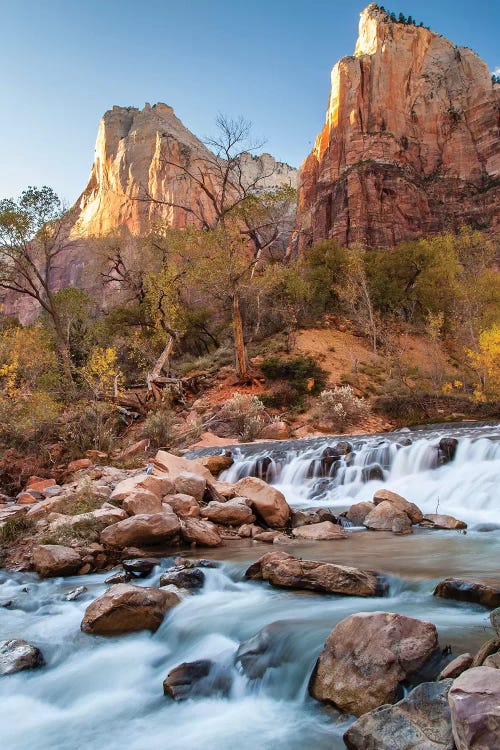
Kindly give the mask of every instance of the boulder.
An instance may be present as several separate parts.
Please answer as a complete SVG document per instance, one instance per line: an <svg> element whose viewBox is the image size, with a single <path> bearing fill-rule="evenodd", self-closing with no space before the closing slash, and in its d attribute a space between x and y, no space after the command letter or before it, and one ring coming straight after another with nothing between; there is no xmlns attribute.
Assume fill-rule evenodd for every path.
<svg viewBox="0 0 500 750"><path fill-rule="evenodd" d="M291 637L294 631L293 622L285 621L276 621L264 627L254 636L242 642L235 655L235 663L240 664L245 675L250 679L261 679L268 669L277 667L291 660L292 656Z"/></svg>
<svg viewBox="0 0 500 750"><path fill-rule="evenodd" d="M367 516L374 508L374 504L370 502L360 502L352 505L349 509L345 514L345 516L350 523L354 526L360 526L364 525L364 521Z"/></svg>
<svg viewBox="0 0 500 750"><path fill-rule="evenodd" d="M220 454L202 457L199 462L208 469L213 476L218 477L221 473L229 468L233 465L234 461L230 453L226 452L225 454Z"/></svg>
<svg viewBox="0 0 500 750"><path fill-rule="evenodd" d="M493 628L498 636L500 637L500 606L490 613L490 621Z"/></svg>
<svg viewBox="0 0 500 750"><path fill-rule="evenodd" d="M194 697L221 696L227 696L231 687L231 677L228 669L207 659L191 662L184 662L170 671L163 683L164 694L178 701Z"/></svg>
<svg viewBox="0 0 500 750"><path fill-rule="evenodd" d="M123 560L122 563L123 568L126 573L132 574L141 577L146 577L152 573L155 567L160 564L161 560L156 558L141 558L137 559L131 559Z"/></svg>
<svg viewBox="0 0 500 750"><path fill-rule="evenodd" d="M269 526L275 528L282 528L286 526L290 519L291 515L291 511L283 494L278 490L272 487L262 480L254 477L246 477L235 483L235 489L237 494L249 499L256 514Z"/></svg>
<svg viewBox="0 0 500 750"><path fill-rule="evenodd" d="M255 517L250 506L250 501L245 498L237 497L225 502L210 502L206 507L201 510L201 516L215 523L227 526L234 526L255 521Z"/></svg>
<svg viewBox="0 0 500 750"><path fill-rule="evenodd" d="M179 603L180 599L174 593L160 589L143 587L126 584L116 584L88 606L81 624L82 631L96 635L114 635L144 630L156 631L160 625L166 612Z"/></svg>
<svg viewBox="0 0 500 750"><path fill-rule="evenodd" d="M455 578L447 578L440 582L436 587L433 595L448 599L477 603L490 608L494 608L500 606L500 584L490 583L474 580L466 580Z"/></svg>
<svg viewBox="0 0 500 750"><path fill-rule="evenodd" d="M482 666L484 662L489 656L497 653L500 649L500 638L496 637L491 639L482 644L482 645L476 654L474 658L472 663L472 667L477 667Z"/></svg>
<svg viewBox="0 0 500 750"><path fill-rule="evenodd" d="M269 543L274 543L276 539L285 536L276 530L274 531L266 531L260 530L260 532L255 534L253 537L254 540L258 542ZM288 537L284 537L289 541Z"/></svg>
<svg viewBox="0 0 500 750"><path fill-rule="evenodd" d="M61 545L39 545L34 548L32 555L32 563L37 573L42 577L51 577L68 575L72 575L78 572L82 564L82 560L80 554L73 548Z"/></svg>
<svg viewBox="0 0 500 750"><path fill-rule="evenodd" d="M178 518L172 511L167 513L164 509L163 513L136 515L107 527L101 533L101 543L112 547L121 548L129 546L142 545L151 546L163 543L174 538L180 530L180 523Z"/></svg>
<svg viewBox="0 0 500 750"><path fill-rule="evenodd" d="M264 580L278 587L310 590L322 592L358 596L373 596L381 594L381 583L375 574L354 568L316 561L306 561L298 559L287 553L280 551L267 553L246 570L246 577L253 580Z"/></svg>
<svg viewBox="0 0 500 750"><path fill-rule="evenodd" d="M407 535L413 533L411 521L406 514L403 513L394 519L392 523L391 529L392 533L399 535Z"/></svg>
<svg viewBox="0 0 500 750"><path fill-rule="evenodd" d="M42 492L51 487L57 486L57 482L54 478L44 479L37 477L31 477L26 486L26 491L31 490L42 493Z"/></svg>
<svg viewBox="0 0 500 750"><path fill-rule="evenodd" d="M42 653L38 648L23 640L16 639L14 640L6 640L0 642L0 675L6 675L15 673L21 671L38 668L44 665L45 663Z"/></svg>
<svg viewBox="0 0 500 750"><path fill-rule="evenodd" d="M179 518L198 517L200 514L200 505L194 498L189 495L182 494L168 495L164 499L164 504L167 504L176 514Z"/></svg>
<svg viewBox="0 0 500 750"><path fill-rule="evenodd" d="M263 529L259 526L255 524L243 524L238 530L238 535L242 538L253 538L263 532Z"/></svg>
<svg viewBox="0 0 500 750"><path fill-rule="evenodd" d="M413 524L421 523L423 515L420 509L415 504L408 501L398 494L386 489L381 489L376 491L373 498L373 502L376 506L384 502L388 502L395 506L399 510L405 513L411 520Z"/></svg>
<svg viewBox="0 0 500 750"><path fill-rule="evenodd" d="M451 714L453 735L457 750L498 750L500 734L500 674L497 669L486 666L482 666L469 669L460 675L453 683L448 696Z"/></svg>
<svg viewBox="0 0 500 750"><path fill-rule="evenodd" d="M110 497L110 500L115 501L125 500L131 494L139 490L147 490L158 496L160 499L167 494L174 494L175 490L173 482L167 475L157 475L141 473L123 480L117 484Z"/></svg>
<svg viewBox="0 0 500 750"><path fill-rule="evenodd" d="M400 528L407 529L411 528L411 521L407 514L400 510L392 503L384 501L377 505L364 519L363 525L371 530L382 531L391 531L396 521Z"/></svg>
<svg viewBox="0 0 500 750"><path fill-rule="evenodd" d="M394 705L386 705L364 714L344 733L344 742L349 750L454 750L450 711L448 704L448 692L452 683L451 679L439 683L433 682L424 683L414 688L405 698Z"/></svg>
<svg viewBox="0 0 500 750"><path fill-rule="evenodd" d="M33 490L29 490L31 491L22 492L17 495L16 500L17 505L31 505L38 502L43 496L39 493Z"/></svg>
<svg viewBox="0 0 500 750"><path fill-rule="evenodd" d="M84 469L90 468L92 465L92 461L88 458L82 458L70 462L67 466L67 473L75 473Z"/></svg>
<svg viewBox="0 0 500 750"><path fill-rule="evenodd" d="M302 526L298 528L294 528L292 533L294 537L301 539L322 541L323 540L329 540L344 539L348 537L342 526L325 520L324 522Z"/></svg>
<svg viewBox="0 0 500 750"><path fill-rule="evenodd" d="M286 422L280 421L275 421L263 427L259 434L259 439L270 440L287 440L290 436L290 429Z"/></svg>
<svg viewBox="0 0 500 750"><path fill-rule="evenodd" d="M198 546L214 547L221 544L222 540L214 524L208 521L195 518L186 518L181 521L181 534L184 541L190 544L194 544Z"/></svg>
<svg viewBox="0 0 500 750"><path fill-rule="evenodd" d="M173 585L185 589L199 589L203 587L205 580L205 575L201 569L186 567L179 565L165 571L160 578L160 586L166 586Z"/></svg>
<svg viewBox="0 0 500 750"><path fill-rule="evenodd" d="M145 489L137 489L128 496L122 501L122 508L130 515L136 515L160 513L162 510L162 500L157 494Z"/></svg>
<svg viewBox="0 0 500 750"><path fill-rule="evenodd" d="M215 480L207 484L207 487L213 488L220 496L225 498L230 499L234 497L238 494L233 483L225 482Z"/></svg>
<svg viewBox="0 0 500 750"><path fill-rule="evenodd" d="M96 531L104 528L127 518L127 513L123 509L112 506L98 508L96 510L71 516L62 514L54 514L49 517L50 525L50 529L55 529L60 527L69 526L75 529L82 527L87 527L91 524L96 527Z"/></svg>
<svg viewBox="0 0 500 750"><path fill-rule="evenodd" d="M356 613L339 622L328 638L318 660L310 682L310 694L318 700L333 704L346 713L359 716L378 707L396 700L401 689L401 683L420 670L432 656L438 645L437 631L433 624L399 614L383 612Z"/></svg>
<svg viewBox="0 0 500 750"><path fill-rule="evenodd" d="M440 455L441 463L446 463L453 460L455 456L458 445L458 440L455 438L445 438L447 437L441 439L438 445L438 450Z"/></svg>
<svg viewBox="0 0 500 750"><path fill-rule="evenodd" d="M175 455L166 451L159 450L152 462L158 469L166 474L173 483L179 474L186 472L195 474L208 481L212 479L212 475L208 468L205 467L201 461L195 460L191 460L181 457Z"/></svg>
<svg viewBox="0 0 500 750"><path fill-rule="evenodd" d="M320 523L324 521L329 521L333 523L337 523L337 518L331 511L326 508L308 508L310 509L293 511L291 521L292 528L298 528L307 525Z"/></svg>
<svg viewBox="0 0 500 750"><path fill-rule="evenodd" d="M473 660L473 656L467 652L458 656L448 663L440 673L437 680L440 680L457 677L464 671L471 667Z"/></svg>
<svg viewBox="0 0 500 750"><path fill-rule="evenodd" d="M175 491L178 494L188 495L200 502L203 498L207 483L205 478L201 477L195 473L185 471L178 474L174 481Z"/></svg>
<svg viewBox="0 0 500 750"><path fill-rule="evenodd" d="M147 451L150 443L149 439L144 439L138 441L124 449L120 454L119 458L123 460Z"/></svg>
<svg viewBox="0 0 500 750"><path fill-rule="evenodd" d="M457 519L450 515L429 513L424 516L422 521L420 522L420 526L426 528L443 529L447 529L451 530L456 529L463 529L467 528L467 524L463 521Z"/></svg>
<svg viewBox="0 0 500 750"><path fill-rule="evenodd" d="M483 662L482 666L492 667L493 668L500 669L500 651L488 656Z"/></svg>
<svg viewBox="0 0 500 750"><path fill-rule="evenodd" d="M120 584L124 584L128 583L133 580L134 580L135 576L133 574L126 571L118 571L113 573L104 580L105 584L113 585Z"/></svg>

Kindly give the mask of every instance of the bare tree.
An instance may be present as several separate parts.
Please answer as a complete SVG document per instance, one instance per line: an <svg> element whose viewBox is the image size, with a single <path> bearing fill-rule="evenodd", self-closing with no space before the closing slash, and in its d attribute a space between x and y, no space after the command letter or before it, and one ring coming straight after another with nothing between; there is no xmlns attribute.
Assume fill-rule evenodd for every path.
<svg viewBox="0 0 500 750"><path fill-rule="evenodd" d="M72 383L72 370L70 354L61 317L58 311L52 280L58 258L67 246L68 235L64 210L60 199L51 188L45 186L41 188L29 187L21 195L18 200L6 199L0 201L0 288L34 299L52 320L57 347L66 379Z"/></svg>

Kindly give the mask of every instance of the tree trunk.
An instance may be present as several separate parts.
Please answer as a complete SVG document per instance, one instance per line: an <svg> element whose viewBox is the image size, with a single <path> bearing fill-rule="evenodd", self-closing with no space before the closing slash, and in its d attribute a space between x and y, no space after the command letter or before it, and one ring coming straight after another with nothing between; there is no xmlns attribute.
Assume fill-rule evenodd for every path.
<svg viewBox="0 0 500 750"><path fill-rule="evenodd" d="M49 313L52 318L55 333L57 350L61 361L64 377L68 386L72 388L74 385L71 356L67 342L59 316L56 310L51 306Z"/></svg>
<svg viewBox="0 0 500 750"><path fill-rule="evenodd" d="M237 375L240 380L247 380L249 376L248 369L248 361L245 343L244 340L242 320L239 305L239 300L237 294L234 294L233 299L233 325L235 350L236 368Z"/></svg>
<svg viewBox="0 0 500 750"><path fill-rule="evenodd" d="M175 340L173 336L169 335L167 342L162 352L156 362L154 367L152 371L148 376L148 387L151 391L151 382L160 377L162 371L168 363L171 354L174 346Z"/></svg>

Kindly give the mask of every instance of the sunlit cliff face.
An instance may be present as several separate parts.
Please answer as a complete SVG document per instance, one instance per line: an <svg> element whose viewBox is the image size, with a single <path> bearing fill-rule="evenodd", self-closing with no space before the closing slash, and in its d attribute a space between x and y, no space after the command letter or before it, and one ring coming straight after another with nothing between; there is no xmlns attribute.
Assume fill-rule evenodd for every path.
<svg viewBox="0 0 500 750"><path fill-rule="evenodd" d="M324 127L315 142L312 152L302 165L299 183L298 223L302 246L331 237L343 244L360 242L368 246L389 246L401 241L444 230L454 230L464 223L498 230L500 200L497 177L500 171L500 142L497 118L500 86L492 84L488 68L471 49L457 47L443 37L424 28L395 22L372 4L361 13L358 38L354 56L342 58L331 70L331 87Z"/></svg>

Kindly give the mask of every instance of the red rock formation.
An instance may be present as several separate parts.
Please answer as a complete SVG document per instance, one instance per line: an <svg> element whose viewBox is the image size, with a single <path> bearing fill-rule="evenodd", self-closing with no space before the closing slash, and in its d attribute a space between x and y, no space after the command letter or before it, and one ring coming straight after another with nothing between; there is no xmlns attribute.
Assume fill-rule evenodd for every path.
<svg viewBox="0 0 500 750"><path fill-rule="evenodd" d="M493 84L486 64L470 49L455 46L445 38L424 28L392 22L384 11L373 3L361 13L358 38L354 56L342 58L331 72L331 92L324 127L301 169L299 193L298 221L302 247L330 237L345 245L360 242L370 246L391 246L399 241L449 229L454 231L465 222L477 228L498 229L500 196L499 84Z"/></svg>

